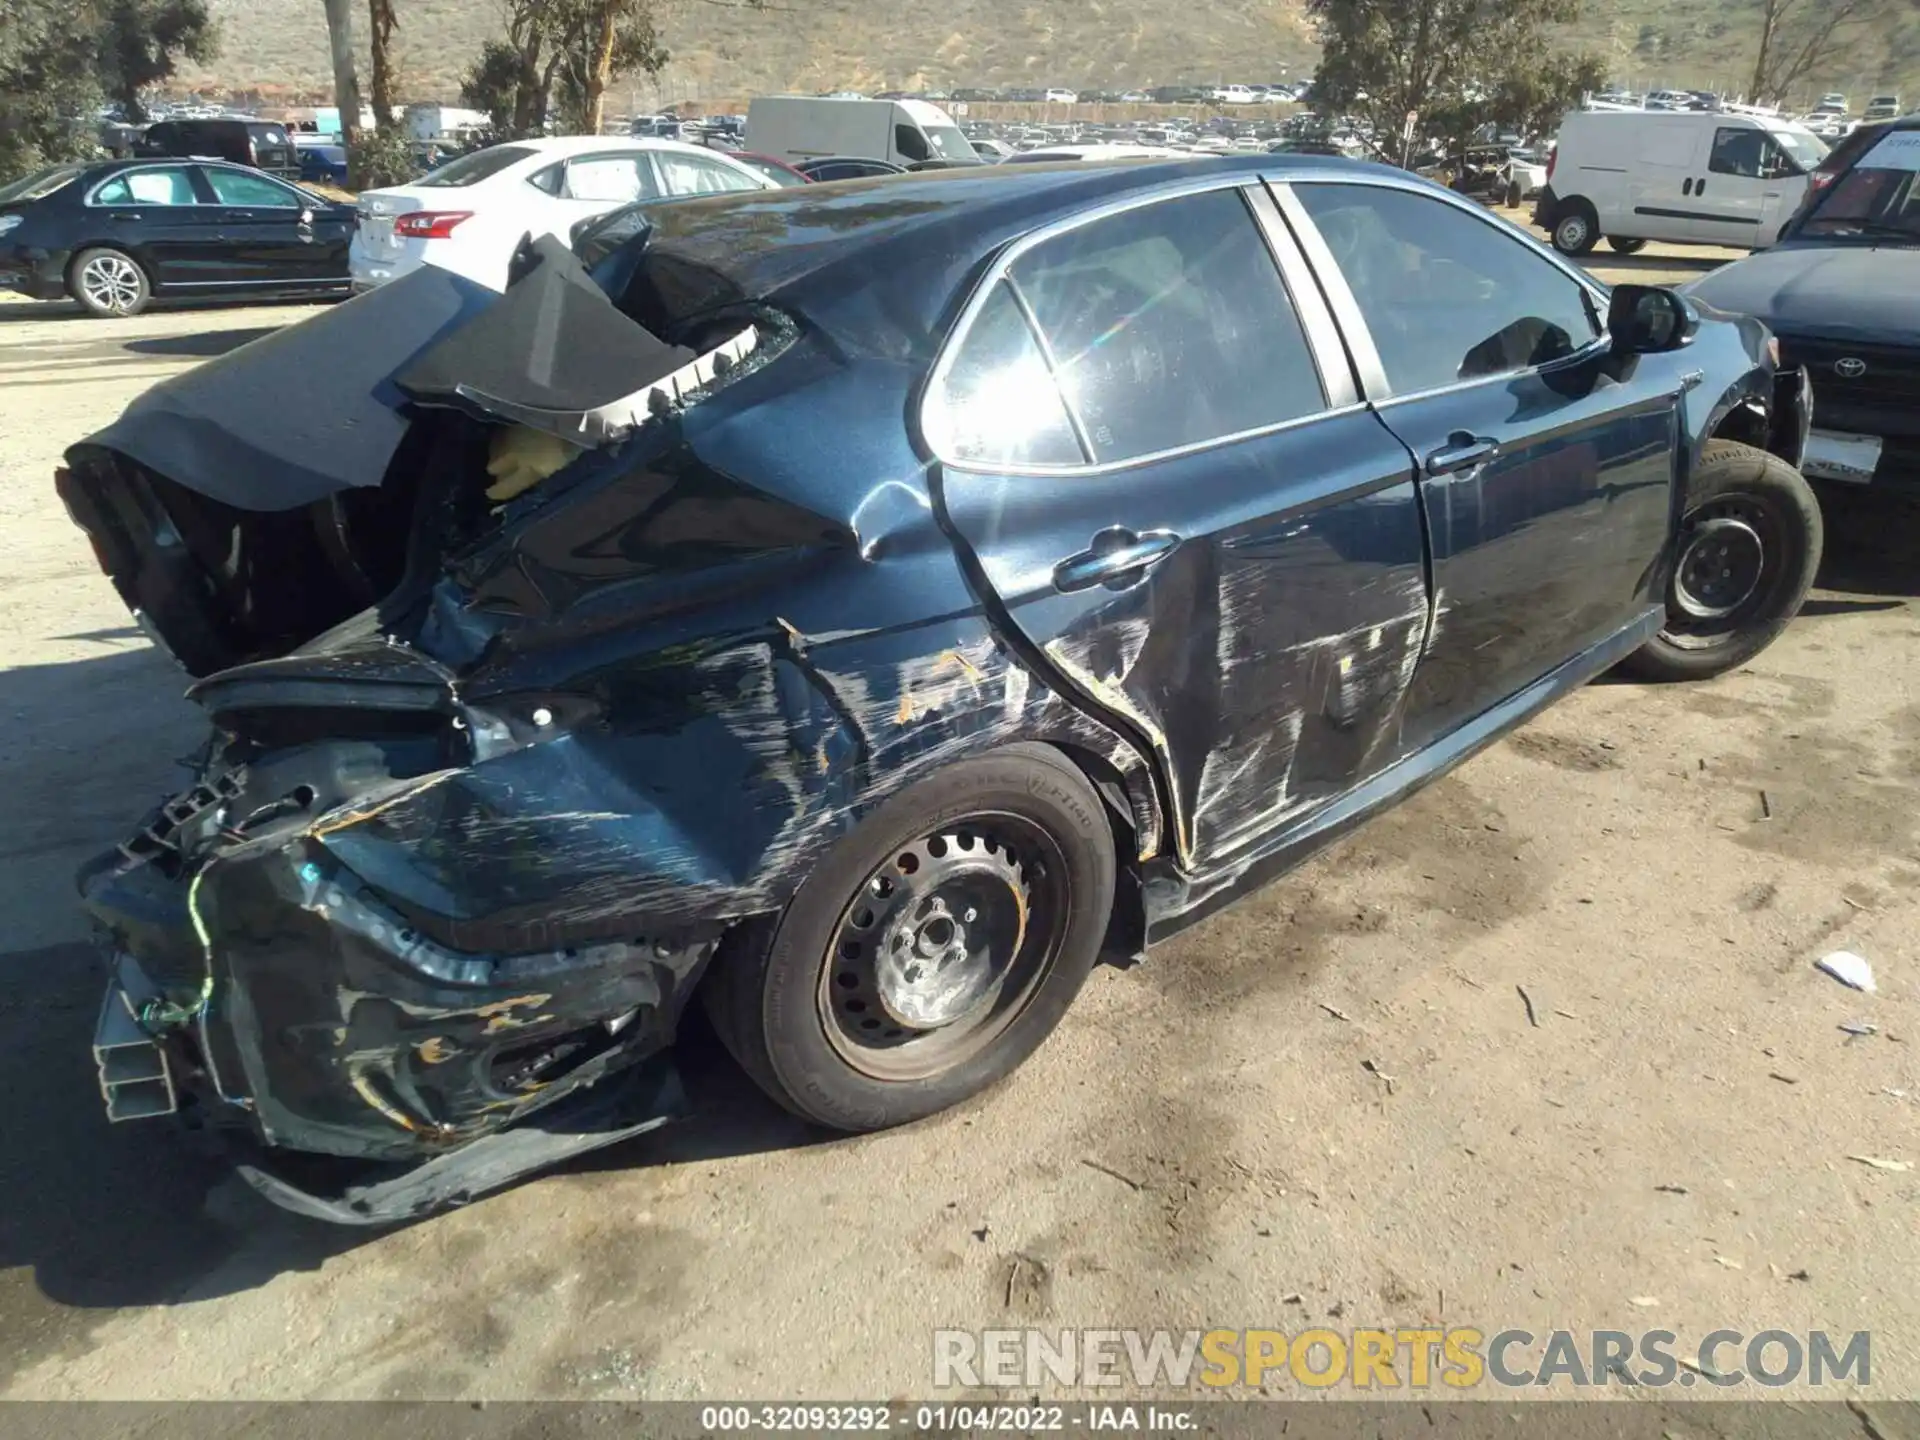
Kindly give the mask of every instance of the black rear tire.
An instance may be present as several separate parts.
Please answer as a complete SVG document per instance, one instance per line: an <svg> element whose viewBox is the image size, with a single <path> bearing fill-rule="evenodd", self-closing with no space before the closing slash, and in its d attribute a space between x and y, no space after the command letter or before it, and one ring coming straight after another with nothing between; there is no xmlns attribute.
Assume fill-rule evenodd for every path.
<svg viewBox="0 0 1920 1440"><path fill-rule="evenodd" d="M1078 768L1051 746L1020 744L954 764L893 796L832 849L800 888L771 932L736 931L714 961L701 993L721 1041L762 1089L793 1113L823 1126L853 1132L883 1129L924 1118L979 1094L1018 1067L1054 1030L1098 958L1112 909L1116 870L1113 834L1102 802ZM943 983L948 974L977 977L936 995L912 986Z"/></svg>
<svg viewBox="0 0 1920 1440"><path fill-rule="evenodd" d="M1625 255L1631 255L1636 254L1643 250L1648 242L1641 238L1615 237L1608 237L1607 244L1614 252Z"/></svg>
<svg viewBox="0 0 1920 1440"><path fill-rule="evenodd" d="M1818 502L1805 479L1781 458L1744 444L1716 439L1705 444L1688 486L1687 509L1667 596L1668 620L1660 635L1620 665L1625 674L1648 681L1699 680L1737 668L1769 646L1800 611L1820 564L1824 528Z"/></svg>

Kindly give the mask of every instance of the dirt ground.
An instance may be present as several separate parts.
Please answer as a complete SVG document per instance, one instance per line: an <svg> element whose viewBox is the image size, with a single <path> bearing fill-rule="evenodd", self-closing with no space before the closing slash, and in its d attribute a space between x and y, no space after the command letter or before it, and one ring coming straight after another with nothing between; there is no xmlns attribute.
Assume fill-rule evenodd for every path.
<svg viewBox="0 0 1920 1440"><path fill-rule="evenodd" d="M823 1140L762 1101L697 1032L686 1046L698 1118L453 1214L387 1235L324 1229L274 1211L176 1146L165 1127L104 1123L87 1054L99 986L69 876L177 780L171 763L198 738L179 675L134 630L49 483L59 453L156 381L307 313L303 307L176 310L107 325L48 308L0 303L0 501L8 558L0 584L0 772L16 818L0 880L0 1134L0 1397L905 1397L929 1393L934 1327L1414 1325L1672 1328L1689 1344L1713 1328L1871 1331L1875 1395L1920 1396L1920 1173L1874 1168L1851 1155L1920 1163L1920 813L1919 516L1854 503L1834 510L1823 587L1785 639L1743 672L1695 688L1597 684L1315 862L1126 971L1099 971L1056 1038L1008 1084L957 1113L877 1138ZM1839 947L1871 958L1881 993L1858 995L1810 968ZM1600 254L1611 277L1677 279L1702 259L1650 253L1620 264Z"/></svg>

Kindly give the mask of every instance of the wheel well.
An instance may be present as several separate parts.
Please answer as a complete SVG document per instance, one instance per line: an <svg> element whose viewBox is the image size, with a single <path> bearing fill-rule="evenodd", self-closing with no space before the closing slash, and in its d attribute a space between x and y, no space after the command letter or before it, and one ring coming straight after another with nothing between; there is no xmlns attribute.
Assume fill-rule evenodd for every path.
<svg viewBox="0 0 1920 1440"><path fill-rule="evenodd" d="M1102 798L1113 837L1116 861L1116 884L1113 907L1101 955L1102 963L1126 965L1139 958L1145 949L1146 915L1138 861L1139 847L1138 823L1125 777L1111 760L1071 743L1046 741L1079 768Z"/></svg>
<svg viewBox="0 0 1920 1440"><path fill-rule="evenodd" d="M1732 407L1716 424L1707 438L1739 442L1760 450L1767 450L1770 431L1769 415L1757 400L1749 399Z"/></svg>
<svg viewBox="0 0 1920 1440"><path fill-rule="evenodd" d="M1575 195L1557 200L1553 216L1556 226L1561 219L1570 214L1584 214L1594 225L1598 224L1597 208L1585 196Z"/></svg>

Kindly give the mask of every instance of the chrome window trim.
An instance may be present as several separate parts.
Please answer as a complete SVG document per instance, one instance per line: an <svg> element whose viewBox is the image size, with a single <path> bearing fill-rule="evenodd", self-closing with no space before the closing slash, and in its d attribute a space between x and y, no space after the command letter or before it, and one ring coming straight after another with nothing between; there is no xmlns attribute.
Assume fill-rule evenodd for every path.
<svg viewBox="0 0 1920 1440"><path fill-rule="evenodd" d="M1002 281L1028 329L1059 397L1085 464L1092 465L1096 463L1090 434L1077 404L1062 382L1057 358L1052 345L1022 289L1009 273Z"/></svg>
<svg viewBox="0 0 1920 1440"><path fill-rule="evenodd" d="M1220 448L1364 409L1363 400L1240 432L1111 462L1091 463L1075 466L1012 465L952 458L951 437L941 419L942 407L933 402L944 386L958 352L997 284L1006 279L1051 371L1050 351L1010 275L1011 267L1032 250L1054 238L1105 219L1154 204L1220 190L1239 190L1249 213L1249 224L1267 241L1249 192L1262 187L1261 176L1240 171L1164 183L1098 204L1024 234L1007 245L987 267L946 336L915 407L921 438L934 459L944 467L971 473L1031 477L1087 477L1105 475ZM1056 388L1078 439L1082 432L1074 407L1056 380ZM1311 352L1314 337L1306 337Z"/></svg>
<svg viewBox="0 0 1920 1440"><path fill-rule="evenodd" d="M1546 373L1588 361L1612 345L1605 321L1609 292L1582 269L1464 197L1420 182L1390 175L1316 174L1269 175L1267 185L1324 285L1330 303L1346 334L1366 395L1378 409L1452 393L1521 376ZM1339 184L1409 192L1446 204L1549 263L1573 281L1589 300L1598 333L1591 342L1570 354L1539 366L1523 367L1398 394L1388 382L1372 336L1351 289L1308 211L1292 191L1296 184Z"/></svg>
<svg viewBox="0 0 1920 1440"><path fill-rule="evenodd" d="M1324 404L1335 411L1355 405L1361 400L1347 348L1315 277L1278 208L1270 189L1263 185L1249 186L1245 192L1248 205L1278 268L1320 376Z"/></svg>
<svg viewBox="0 0 1920 1440"><path fill-rule="evenodd" d="M201 200L192 184L191 170L201 167L203 162L183 157L170 157L166 159L155 158L151 163L128 167L98 181L84 197L83 206L94 208L117 208L132 205L142 205L154 203L135 200L123 202L99 202L96 197L107 186L132 174L144 173L159 169L180 169L188 172L189 184L195 191L193 206L207 208L220 202L209 202ZM187 206L164 205L156 208L173 209L186 209L194 207Z"/></svg>

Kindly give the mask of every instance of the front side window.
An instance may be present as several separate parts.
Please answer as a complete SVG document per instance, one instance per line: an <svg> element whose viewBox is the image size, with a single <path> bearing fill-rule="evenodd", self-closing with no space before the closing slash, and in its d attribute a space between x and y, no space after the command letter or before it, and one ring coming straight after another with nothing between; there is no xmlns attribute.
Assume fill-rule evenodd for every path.
<svg viewBox="0 0 1920 1440"><path fill-rule="evenodd" d="M190 206L199 203L189 173L184 167L157 167L125 173L107 182L94 194L94 203L100 205Z"/></svg>
<svg viewBox="0 0 1920 1440"><path fill-rule="evenodd" d="M925 137L916 127L905 124L896 124L895 147L898 153L910 161L921 161L930 158L930 151Z"/></svg>
<svg viewBox="0 0 1920 1440"><path fill-rule="evenodd" d="M672 151L659 151L654 156L668 194L679 196L716 194L754 190L762 187L756 179L732 168L697 155L690 155Z"/></svg>
<svg viewBox="0 0 1920 1440"><path fill-rule="evenodd" d="M960 161L978 160L979 156L975 148L956 126L930 126L922 132L932 152L932 158Z"/></svg>
<svg viewBox="0 0 1920 1440"><path fill-rule="evenodd" d="M1600 325L1587 290L1557 265L1495 222L1479 219L1451 203L1415 192L1381 186L1305 183L1293 189L1324 238L1370 330L1393 393L1402 395L1540 366L1574 354L1599 337Z"/></svg>
<svg viewBox="0 0 1920 1440"><path fill-rule="evenodd" d="M1086 463L1064 404L1038 344L1005 281L998 282L929 398L928 418L944 455L957 462L987 466L1074 466Z"/></svg>
<svg viewBox="0 0 1920 1440"><path fill-rule="evenodd" d="M1721 127L1716 130L1708 168L1712 173L1747 178L1759 178L1765 173L1768 149L1766 136L1757 130Z"/></svg>
<svg viewBox="0 0 1920 1440"><path fill-rule="evenodd" d="M584 157L566 164L561 197L572 200L617 204L627 204L652 195L655 189L646 157L634 154Z"/></svg>
<svg viewBox="0 0 1920 1440"><path fill-rule="evenodd" d="M1143 206L1066 232L1023 255L1010 271L1050 348L1063 390L1082 421L1097 463L1129 460L1262 429L1319 412L1327 405L1317 368L1276 263L1238 190L1229 187Z"/></svg>
<svg viewBox="0 0 1920 1440"><path fill-rule="evenodd" d="M225 205L264 208L300 209L303 204L301 197L293 191L262 176L231 170L209 169L204 172L218 200Z"/></svg>

